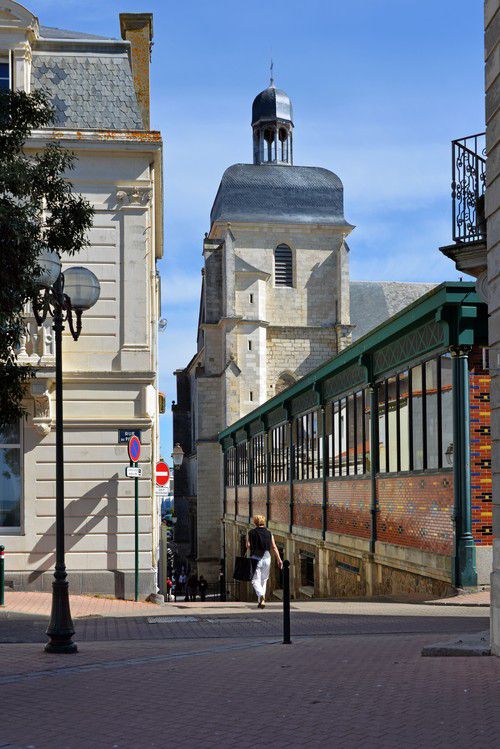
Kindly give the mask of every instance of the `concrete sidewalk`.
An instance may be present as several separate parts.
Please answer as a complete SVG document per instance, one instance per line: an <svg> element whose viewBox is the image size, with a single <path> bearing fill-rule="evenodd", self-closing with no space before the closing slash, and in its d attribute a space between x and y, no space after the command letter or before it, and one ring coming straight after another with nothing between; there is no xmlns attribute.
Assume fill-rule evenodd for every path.
<svg viewBox="0 0 500 749"><path fill-rule="evenodd" d="M70 595L70 605L73 618L100 617L117 618L128 617L175 616L203 614L207 612L214 614L231 612L235 614L256 611L256 604L249 602L186 602L179 599L177 603L154 604L146 602L134 602L102 597L74 595ZM459 607L489 607L490 595L488 590L470 594L462 594L444 599L435 599L423 602L403 602L383 600L336 600L314 599L307 601L292 601L292 610L313 613L331 614L348 612L353 613L384 615L396 615L401 611L406 612L407 608L415 606L415 616L419 610L427 611L426 606ZM0 610L0 619L6 615L10 617L23 616L49 617L51 609L51 592L17 592L5 591L5 607ZM267 611L282 611L282 602L273 601L267 604Z"/></svg>

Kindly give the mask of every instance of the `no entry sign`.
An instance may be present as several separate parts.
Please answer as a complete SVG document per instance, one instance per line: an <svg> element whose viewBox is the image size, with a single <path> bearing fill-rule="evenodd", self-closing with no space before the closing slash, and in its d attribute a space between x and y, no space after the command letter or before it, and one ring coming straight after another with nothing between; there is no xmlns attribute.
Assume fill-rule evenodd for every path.
<svg viewBox="0 0 500 749"><path fill-rule="evenodd" d="M128 443L128 449L129 457L131 461L136 462L139 460L141 452L141 445L140 440L134 434L130 439Z"/></svg>
<svg viewBox="0 0 500 749"><path fill-rule="evenodd" d="M161 461L156 464L156 481L157 485L162 486L166 485L168 483L170 476L170 471L168 466L165 462Z"/></svg>

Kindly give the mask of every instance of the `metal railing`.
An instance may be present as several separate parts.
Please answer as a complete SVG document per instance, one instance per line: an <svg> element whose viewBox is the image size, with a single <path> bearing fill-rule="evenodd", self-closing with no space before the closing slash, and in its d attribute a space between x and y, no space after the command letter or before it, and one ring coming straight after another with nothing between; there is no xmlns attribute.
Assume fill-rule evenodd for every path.
<svg viewBox="0 0 500 749"><path fill-rule="evenodd" d="M485 133L480 133L452 141L452 208L453 240L458 243L467 243L485 240L486 236L486 225L484 209L485 175L486 160L485 155Z"/></svg>

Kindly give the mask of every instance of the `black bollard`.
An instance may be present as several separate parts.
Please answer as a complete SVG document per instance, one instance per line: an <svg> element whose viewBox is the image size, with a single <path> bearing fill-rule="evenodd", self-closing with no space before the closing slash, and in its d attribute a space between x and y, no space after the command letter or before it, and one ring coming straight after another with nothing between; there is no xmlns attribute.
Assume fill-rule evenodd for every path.
<svg viewBox="0 0 500 749"><path fill-rule="evenodd" d="M290 563L288 560L284 560L283 565L283 644L291 644L290 629Z"/></svg>
<svg viewBox="0 0 500 749"><path fill-rule="evenodd" d="M220 574L219 575L219 600L222 602L226 602L226 583L224 570L221 570Z"/></svg>
<svg viewBox="0 0 500 749"><path fill-rule="evenodd" d="M5 585L5 579L4 556L4 546L0 544L0 607L5 605L4 595Z"/></svg>

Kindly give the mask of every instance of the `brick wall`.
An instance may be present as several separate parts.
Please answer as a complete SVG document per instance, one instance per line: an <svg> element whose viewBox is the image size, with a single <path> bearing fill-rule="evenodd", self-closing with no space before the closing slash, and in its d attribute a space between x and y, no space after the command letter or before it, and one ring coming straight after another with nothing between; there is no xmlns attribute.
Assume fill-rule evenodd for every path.
<svg viewBox="0 0 500 749"><path fill-rule="evenodd" d="M249 521L248 520L249 510L249 486L238 486L237 501L237 517L245 522Z"/></svg>
<svg viewBox="0 0 500 749"><path fill-rule="evenodd" d="M252 487L252 514L254 515L258 514L266 516L267 492L267 485L265 484L263 485L256 485Z"/></svg>
<svg viewBox="0 0 500 749"><path fill-rule="evenodd" d="M235 487L226 487L226 515L230 517L234 518L235 514Z"/></svg>
<svg viewBox="0 0 500 749"><path fill-rule="evenodd" d="M289 483L281 484L270 485L270 519L275 522L286 523L287 525L290 521L290 492Z"/></svg>
<svg viewBox="0 0 500 749"><path fill-rule="evenodd" d="M327 487L328 506L327 511L327 531L355 536L363 538L370 538L371 479L328 480Z"/></svg>
<svg viewBox="0 0 500 749"><path fill-rule="evenodd" d="M454 547L454 533L452 516L454 504L453 489L453 477L451 471L417 475L382 477L377 478L377 490L379 501L379 511L377 519L377 536L378 540L403 546L413 547L445 555L452 555Z"/></svg>
<svg viewBox="0 0 500 749"><path fill-rule="evenodd" d="M306 482L294 482L294 525L321 530L323 526L322 519L323 489L323 485L321 481L308 481Z"/></svg>
<svg viewBox="0 0 500 749"><path fill-rule="evenodd" d="M471 493L472 531L476 545L488 546L492 544L492 480L491 457L490 394L490 378L487 372L482 369L482 362L479 355L470 356L471 363L470 382L470 443L471 465Z"/></svg>

